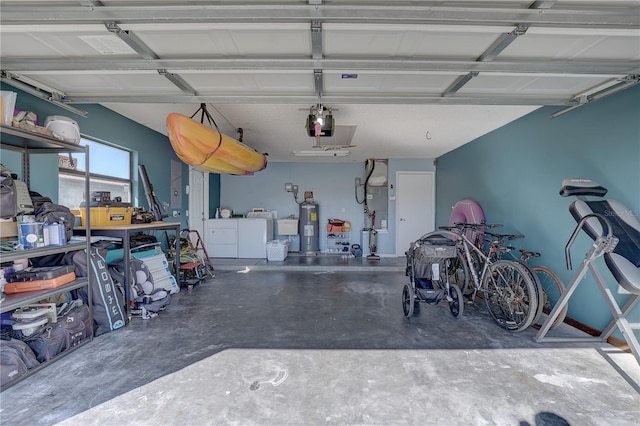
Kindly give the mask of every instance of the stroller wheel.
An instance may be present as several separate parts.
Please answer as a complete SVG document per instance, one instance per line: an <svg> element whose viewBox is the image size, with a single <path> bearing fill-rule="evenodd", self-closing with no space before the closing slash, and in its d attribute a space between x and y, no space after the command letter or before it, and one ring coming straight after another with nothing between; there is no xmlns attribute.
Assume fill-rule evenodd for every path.
<svg viewBox="0 0 640 426"><path fill-rule="evenodd" d="M410 318L414 313L414 304L416 303L415 298L415 294L411 284L405 284L403 290L402 298L402 302L403 312L406 318Z"/></svg>
<svg viewBox="0 0 640 426"><path fill-rule="evenodd" d="M449 302L449 306L450 310L454 317L458 318L463 315L464 307L464 303L462 293L460 289L457 285L450 285L450 295L452 300Z"/></svg>

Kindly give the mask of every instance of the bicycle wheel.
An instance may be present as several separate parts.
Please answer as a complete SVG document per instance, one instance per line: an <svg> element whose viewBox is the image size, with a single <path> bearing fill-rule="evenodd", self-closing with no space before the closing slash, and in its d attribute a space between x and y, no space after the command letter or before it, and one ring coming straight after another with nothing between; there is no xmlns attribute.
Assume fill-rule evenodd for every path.
<svg viewBox="0 0 640 426"><path fill-rule="evenodd" d="M468 295L473 291L473 287L469 285L470 279L470 275L467 263L464 258L464 254L459 250L457 250L457 254L455 258L451 259L447 270L448 272L449 281L450 285L457 285L461 291L463 295Z"/></svg>
<svg viewBox="0 0 640 426"><path fill-rule="evenodd" d="M548 315L555 306L560 297L564 292L564 286L558 276L550 269L544 266L535 266L531 268L536 274L543 290L543 304L542 311ZM568 311L568 304L565 304L558 316L554 321L551 327L553 329L563 323Z"/></svg>
<svg viewBox="0 0 640 426"><path fill-rule="evenodd" d="M463 315L464 307L464 303L462 293L458 286L454 284L450 284L450 295L452 300L449 303L449 307L452 314L455 318L457 318Z"/></svg>
<svg viewBox="0 0 640 426"><path fill-rule="evenodd" d="M527 274L531 279L534 285L535 293L537 302L536 307L534 318L531 324L538 324L542 316L543 312L544 296L544 292L537 274L529 264L521 260L516 261L523 267Z"/></svg>
<svg viewBox="0 0 640 426"><path fill-rule="evenodd" d="M537 297L534 283L523 267L516 262L504 260L499 260L489 266L489 270L484 278L482 287L484 299L491 316L498 325L510 331L521 331L530 326L533 321L537 307Z"/></svg>
<svg viewBox="0 0 640 426"><path fill-rule="evenodd" d="M418 303L416 300L412 284L405 284L403 288L402 298L402 302L403 312L406 318L411 318L414 314L414 304Z"/></svg>

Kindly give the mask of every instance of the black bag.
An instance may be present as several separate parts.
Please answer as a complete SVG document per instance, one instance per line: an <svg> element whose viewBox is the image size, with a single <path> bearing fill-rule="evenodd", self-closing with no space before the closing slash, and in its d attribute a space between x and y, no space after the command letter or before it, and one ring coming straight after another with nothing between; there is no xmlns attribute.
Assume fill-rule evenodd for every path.
<svg viewBox="0 0 640 426"><path fill-rule="evenodd" d="M92 247L89 255L91 268L88 268L86 262L86 254L84 250L75 252L72 259L76 269L76 275L82 277L89 277L92 301L92 310L94 329L94 335L97 336L120 328L126 325L126 320L124 295L116 286L110 274L107 263L105 259L106 251L104 248ZM87 299L84 295L85 303Z"/></svg>
<svg viewBox="0 0 640 426"><path fill-rule="evenodd" d="M138 207L140 208L134 208L131 220L132 225L133 224L146 223L151 223L153 220L153 214L149 212L148 212L142 207Z"/></svg>
<svg viewBox="0 0 640 426"><path fill-rule="evenodd" d="M139 247L145 245L151 245L158 242L157 238L153 235L143 234L145 233L138 233L140 234L130 236L130 247L131 249Z"/></svg>
<svg viewBox="0 0 640 426"><path fill-rule="evenodd" d="M50 202L45 202L37 207L34 213L36 217L36 221L48 224L56 223L63 224L65 228L66 240L70 241L73 235L73 229L75 222L75 216L68 207Z"/></svg>
<svg viewBox="0 0 640 426"><path fill-rule="evenodd" d="M44 325L36 332L32 335L24 339L36 355L37 360L41 362L47 361L59 354L79 344L91 336L92 331L91 314L88 306L80 300L77 300L68 305L68 310L58 317L56 323L49 323Z"/></svg>
<svg viewBox="0 0 640 426"><path fill-rule="evenodd" d="M10 173L4 171L0 173L0 218L11 218L16 216L17 212L17 192L14 180Z"/></svg>
<svg viewBox="0 0 640 426"><path fill-rule="evenodd" d="M3 386L16 380L27 373L28 370L36 367L40 364L37 360L33 350L23 341L16 339L3 340L0 345L0 386Z"/></svg>
<svg viewBox="0 0 640 426"><path fill-rule="evenodd" d="M34 210L34 211L38 209L44 202L52 202L51 198L44 196L43 197L40 193L33 191L29 191L29 194L31 198Z"/></svg>

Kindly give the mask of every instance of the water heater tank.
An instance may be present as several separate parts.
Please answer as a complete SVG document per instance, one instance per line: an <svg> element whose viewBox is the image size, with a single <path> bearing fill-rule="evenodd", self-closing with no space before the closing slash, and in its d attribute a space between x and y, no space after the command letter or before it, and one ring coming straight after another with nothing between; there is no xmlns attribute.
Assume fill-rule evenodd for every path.
<svg viewBox="0 0 640 426"><path fill-rule="evenodd" d="M300 219L300 252L307 254L311 254L319 252L319 223L318 204L312 201L305 201L300 204L300 211L299 215Z"/></svg>

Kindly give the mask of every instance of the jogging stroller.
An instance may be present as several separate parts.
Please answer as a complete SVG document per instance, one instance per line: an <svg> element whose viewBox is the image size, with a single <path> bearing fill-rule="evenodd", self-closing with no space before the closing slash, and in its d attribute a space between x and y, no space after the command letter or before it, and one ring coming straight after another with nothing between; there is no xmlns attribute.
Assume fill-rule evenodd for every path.
<svg viewBox="0 0 640 426"><path fill-rule="evenodd" d="M448 270L452 259L456 258L456 249L455 242L441 235L435 234L427 234L412 244L410 248L405 254L407 259L406 275L410 277L410 282L404 285L402 297L402 304L405 317L409 318L418 313L420 303L437 304L442 300L447 300L450 310L455 318L462 316L464 308L462 293L457 285L449 283Z"/></svg>

